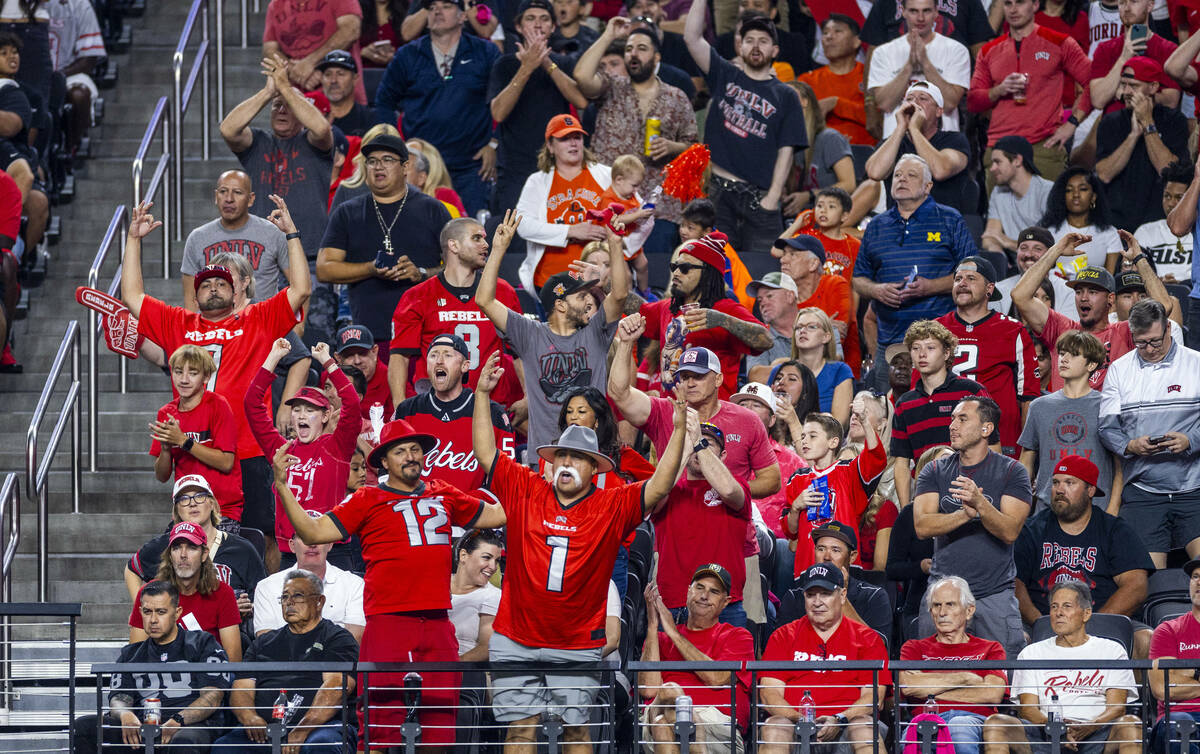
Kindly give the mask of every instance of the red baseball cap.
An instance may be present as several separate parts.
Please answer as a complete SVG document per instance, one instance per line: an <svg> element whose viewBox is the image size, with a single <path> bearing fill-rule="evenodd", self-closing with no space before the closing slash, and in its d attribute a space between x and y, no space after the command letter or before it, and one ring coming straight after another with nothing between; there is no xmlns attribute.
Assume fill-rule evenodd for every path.
<svg viewBox="0 0 1200 754"><path fill-rule="evenodd" d="M331 103L321 89L310 91L302 94L309 102L315 106L322 115L329 115L331 112Z"/></svg>
<svg viewBox="0 0 1200 754"><path fill-rule="evenodd" d="M312 405L319 409L324 409L329 408L330 404L328 400L322 391L316 388L306 386L301 388L294 396L284 403L290 406L300 402L307 403Z"/></svg>
<svg viewBox="0 0 1200 754"><path fill-rule="evenodd" d="M568 114L560 114L551 119L547 125L545 132L545 137L548 141L551 137L558 138L563 138L569 135L576 133L587 135L586 131L575 116Z"/></svg>
<svg viewBox="0 0 1200 754"><path fill-rule="evenodd" d="M172 545L178 540L183 539L201 547L207 546L207 537L202 527L190 522L181 522L174 525L170 531L168 546Z"/></svg>
<svg viewBox="0 0 1200 754"><path fill-rule="evenodd" d="M197 292L203 281L213 277L218 277L225 280L232 289L233 285L232 274L227 267L220 265L207 265L199 270L194 277L193 285Z"/></svg>
<svg viewBox="0 0 1200 754"><path fill-rule="evenodd" d="M1078 455L1070 455L1063 458L1055 465L1053 473L1073 476L1096 488L1094 496L1102 496L1106 493L1099 487L1098 482L1099 471L1096 465L1085 457Z"/></svg>
<svg viewBox="0 0 1200 754"><path fill-rule="evenodd" d="M1176 88L1175 84L1166 77L1162 66L1158 61L1146 56L1135 56L1127 61L1122 68L1122 73L1129 68L1135 80L1147 83L1157 83L1164 87Z"/></svg>
<svg viewBox="0 0 1200 754"><path fill-rule="evenodd" d="M726 235L717 230L698 239L687 242L680 250L682 253L690 255L702 262L716 269L723 274L726 270L728 262L724 249L728 239Z"/></svg>
<svg viewBox="0 0 1200 754"><path fill-rule="evenodd" d="M377 469L382 468L381 460L391 446L400 442L417 442L426 454L439 444L437 438L428 434L418 433L406 420L398 419L385 424L380 434L379 442L369 455L367 461L370 466Z"/></svg>

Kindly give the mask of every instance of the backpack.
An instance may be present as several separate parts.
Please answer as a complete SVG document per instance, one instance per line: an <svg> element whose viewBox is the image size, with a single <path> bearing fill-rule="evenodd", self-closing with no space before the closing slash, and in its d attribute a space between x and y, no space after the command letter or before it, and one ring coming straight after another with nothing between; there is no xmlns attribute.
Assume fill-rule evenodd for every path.
<svg viewBox="0 0 1200 754"><path fill-rule="evenodd" d="M927 720L936 723L938 727L934 739L933 754L955 754L955 749L947 725L941 716L934 714L922 713L915 716L907 727L904 736L904 743L903 754L920 754L920 744L921 740L918 730L918 723Z"/></svg>

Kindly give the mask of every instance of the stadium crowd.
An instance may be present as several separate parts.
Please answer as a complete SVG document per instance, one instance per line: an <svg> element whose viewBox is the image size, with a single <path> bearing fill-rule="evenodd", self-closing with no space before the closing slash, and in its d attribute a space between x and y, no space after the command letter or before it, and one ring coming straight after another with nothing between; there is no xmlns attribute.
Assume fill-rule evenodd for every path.
<svg viewBox="0 0 1200 754"><path fill-rule="evenodd" d="M577 663L648 661L1200 660L1200 270L1194 266L1200 167L1195 165L1200 67L1200 15L1188 3L1091 0L843 0L836 2L598 0L270 2L259 89L224 116L219 132L242 167L214 177L215 218L189 232L174 302L145 294L141 243L160 227L148 202L132 211L122 266L121 301L136 322L139 353L170 377L174 400L148 409L150 470L171 487L171 525L148 543L129 543L130 642L120 661L493 661L485 695L458 698L472 671L423 673L422 744L455 745L459 703L484 708L507 752L532 752L544 714L560 715L567 752L588 751L601 679ZM1147 675L1153 699L1139 698L1141 678L1111 665L1093 672L1030 670L829 671L763 671L751 700L748 673L646 672L615 701L629 748L673 752L676 700L689 695L705 750L786 752L806 714L820 744L915 741L908 717L883 725L877 708L895 694L913 715L934 719L957 752L1002 751L1050 741L1056 719L1069 749L1139 751L1144 730L1166 752L1182 715L1200 720L1200 682L1189 670ZM135 746L146 697L162 697L162 739L190 751L241 752L262 744L279 688L309 688L286 698L287 743L306 753L341 743L338 709L354 699L353 677L239 673L231 682L216 670L160 686L162 675L118 674L107 699L105 740ZM357 734L378 749L397 744L405 709L403 675L373 675L369 720L359 704ZM96 719L79 720L76 750L96 750Z"/></svg>

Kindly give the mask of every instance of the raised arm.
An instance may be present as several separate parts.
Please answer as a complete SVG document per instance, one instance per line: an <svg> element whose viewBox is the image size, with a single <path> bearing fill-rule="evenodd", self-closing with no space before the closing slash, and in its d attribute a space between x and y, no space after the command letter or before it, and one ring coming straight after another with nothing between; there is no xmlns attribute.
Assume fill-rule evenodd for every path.
<svg viewBox="0 0 1200 754"><path fill-rule="evenodd" d="M613 41L628 35L630 19L619 16L615 16L609 19L603 32L595 42L578 58L573 73L574 79L583 95L590 99L600 96L606 87L606 81L598 72L600 62L606 51Z"/></svg>
<svg viewBox="0 0 1200 754"><path fill-rule="evenodd" d="M711 46L704 38L706 22L707 3L700 0L693 0L685 19L684 34L684 39L690 53L700 71L705 75L709 72L713 50Z"/></svg>
<svg viewBox="0 0 1200 754"><path fill-rule="evenodd" d="M156 221L149 211L154 205L148 200L132 210L121 271L121 291L122 299L133 315L139 318L142 303L145 297L145 291L141 265L141 251L142 239L151 232L162 225L161 221Z"/></svg>
<svg viewBox="0 0 1200 754"><path fill-rule="evenodd" d="M301 238L284 199L276 194L270 194L269 199L277 206L266 218L287 236L292 236L287 239L289 285L287 289L287 295L293 311L299 312L311 297L312 283L307 260Z"/></svg>
<svg viewBox="0 0 1200 754"><path fill-rule="evenodd" d="M1175 300L1166 289L1164 284L1150 263L1148 257L1143 251L1137 239L1131 233L1118 228L1118 234L1126 246L1120 252L1125 261L1132 264L1145 282L1146 292L1150 297L1162 304L1171 319L1178 321L1180 317L1176 305Z"/></svg>
<svg viewBox="0 0 1200 754"><path fill-rule="evenodd" d="M610 230L606 229L610 263L610 289L603 302L606 319L609 323L619 320L623 316L625 304L631 289L629 266L624 257L622 239Z"/></svg>
<svg viewBox="0 0 1200 754"><path fill-rule="evenodd" d="M1050 311L1046 304L1034 296L1042 282L1049 274L1060 256L1074 256L1082 253L1077 247L1092 240L1092 236L1075 233L1068 233L1056 243L1021 276L1011 292L1012 301L1021 317L1035 334L1040 334L1048 319Z"/></svg>
<svg viewBox="0 0 1200 754"><path fill-rule="evenodd" d="M289 521L304 543L312 545L342 541L344 536L337 524L326 514L317 519L312 519L298 502L287 484L288 468L299 463L299 459L289 453L293 440L280 446L274 454L272 461L275 488Z"/></svg>
<svg viewBox="0 0 1200 754"><path fill-rule="evenodd" d="M514 313L506 306L497 300L495 296L500 267L505 253L512 240L521 221L521 215L515 214L513 210L506 210L504 221L495 230L491 250L477 284L475 302L489 319L502 334L506 332L508 315L521 316Z"/></svg>
<svg viewBox="0 0 1200 754"><path fill-rule="evenodd" d="M492 469L498 453L495 438L495 432L491 416L490 396L504 373L504 368L499 366L500 352L498 351L490 355L480 371L475 390L475 403L472 418L472 448L481 469Z"/></svg>
<svg viewBox="0 0 1200 754"><path fill-rule="evenodd" d="M1180 201L1167 216L1168 229L1177 236L1183 236L1193 231L1197 216L1197 206L1200 201L1200 162L1197 163L1193 178ZM1189 38L1189 42L1193 39L1200 40L1200 33Z"/></svg>
<svg viewBox="0 0 1200 754"><path fill-rule="evenodd" d="M621 320L615 335L615 346L611 365L609 370L608 393L626 420L636 427L642 427L648 419L651 411L652 402L647 394L633 386L633 348L645 328L645 318L640 314L632 314Z"/></svg>
<svg viewBox="0 0 1200 754"><path fill-rule="evenodd" d="M668 495L675 482L683 456L684 439L687 433L686 428L687 405L683 397L674 398L673 431L666 447L663 451L653 475L645 484L643 491L643 512L649 513Z"/></svg>
<svg viewBox="0 0 1200 754"><path fill-rule="evenodd" d="M253 140L250 124L262 109L270 104L277 92L274 75L277 57L265 57L261 62L262 70L265 80L263 87L233 108L220 123L219 130L229 149L236 155L248 150ZM286 81L286 69L283 76Z"/></svg>

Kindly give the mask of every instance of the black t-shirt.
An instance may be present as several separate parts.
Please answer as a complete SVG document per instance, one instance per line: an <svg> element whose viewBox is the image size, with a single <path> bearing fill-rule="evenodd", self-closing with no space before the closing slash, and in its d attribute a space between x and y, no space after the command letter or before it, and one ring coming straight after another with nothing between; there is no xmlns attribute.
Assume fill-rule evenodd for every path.
<svg viewBox="0 0 1200 754"><path fill-rule="evenodd" d="M293 633L287 625L263 634L254 640L244 654L243 662L329 662L352 663L358 660L358 644L348 631L327 619L322 619L313 630L303 634ZM288 703L284 724L289 727L302 719L311 705L318 689L323 684L322 673L289 671L280 673L238 672L234 677L238 679L253 679L256 685L254 702L260 716L270 721L273 706L281 689L285 691Z"/></svg>
<svg viewBox="0 0 1200 754"><path fill-rule="evenodd" d="M350 111L343 117L334 119L333 126L342 130L345 135L361 136L378 122L373 109L359 103L355 103Z"/></svg>
<svg viewBox="0 0 1200 754"><path fill-rule="evenodd" d="M811 57L813 42L811 38L801 33L779 30L779 52L777 60L791 65L795 73L799 74L813 69L815 64ZM716 48L721 57L731 61L737 54L734 44L735 32L730 31L717 37ZM804 20L811 26L813 22L810 16L803 16Z"/></svg>
<svg viewBox="0 0 1200 754"><path fill-rule="evenodd" d="M0 79L0 110L17 115L21 121L21 128L17 133L2 140L11 144L13 151L22 156L29 157L30 148L28 144L29 129L33 119L33 108L29 98L19 84L11 79ZM7 164L0 167L7 168Z"/></svg>
<svg viewBox="0 0 1200 754"><path fill-rule="evenodd" d="M1048 614L1049 591L1055 584L1073 580L1083 581L1091 589L1096 611L1100 609L1118 588L1113 577L1127 571L1141 569L1152 573L1154 566L1145 547L1132 527L1126 522L1093 505L1089 524L1079 535L1070 535L1063 531L1052 510L1048 508L1031 517L1022 530L1015 545L1014 556L1018 578L1025 584L1033 604L1042 615Z"/></svg>
<svg viewBox="0 0 1200 754"><path fill-rule="evenodd" d="M161 702L164 721L175 712L192 704L198 697L201 689L208 688L228 689L230 684L227 673L221 671L219 664L228 662L225 652L211 635L203 631L187 631L180 628L174 641L161 645L150 639L125 646L118 656L117 663L127 664L160 663L164 665L164 672L144 673L123 672L114 675L111 681L109 699L119 695L132 696L136 705L141 705L145 699L157 697ZM174 663L214 663L214 672L187 674L169 671L168 666ZM209 721L224 717L218 714L210 717Z"/></svg>
<svg viewBox="0 0 1200 754"><path fill-rule="evenodd" d="M245 591L252 600L258 583L267 577L264 564L253 545L246 539L238 535L225 533L223 541L219 547L213 561L219 579L230 586L236 592ZM145 543L129 560L127 567L144 581L154 580L162 554L167 548L169 533L164 533Z"/></svg>
<svg viewBox="0 0 1200 754"><path fill-rule="evenodd" d="M682 35L676 32L664 31L660 47L661 61L683 70L690 76L701 77L702 75L691 54Z"/></svg>
<svg viewBox="0 0 1200 754"><path fill-rule="evenodd" d="M940 17L935 27L935 31L958 41L968 47L989 40L996 35L987 18L987 12L981 3L963 2L956 0L937 0L937 7ZM871 46L877 46L897 38L907 32L907 26L903 21L900 0L876 0L864 23L861 35L862 41Z"/></svg>
<svg viewBox="0 0 1200 754"><path fill-rule="evenodd" d="M544 134L546 125L554 116L569 112L570 105L555 85L549 73L540 67L531 74L511 112L498 126L496 133L499 144L497 151L497 172L499 180L523 183L537 168L537 154L545 143ZM515 54L506 54L499 58L490 72L486 101L491 102L510 84L520 67L520 63ZM570 76L574 61L562 55L552 54L550 59Z"/></svg>
<svg viewBox="0 0 1200 754"><path fill-rule="evenodd" d="M599 38L600 33L581 23L575 37L566 37L557 28L550 36L548 42L553 53L569 56L573 65L578 56L587 50Z"/></svg>
<svg viewBox="0 0 1200 754"><path fill-rule="evenodd" d="M668 63L660 62L657 74L662 81L681 90L689 100L694 102L696 95L696 88L691 76L684 70Z"/></svg>
<svg viewBox="0 0 1200 754"><path fill-rule="evenodd" d="M397 213L400 202L378 205L384 226L392 226L390 235L395 255L408 257L410 262L419 267L437 268L441 261L439 234L451 217L441 202L410 185L399 218ZM378 252L384 250L383 237L384 231L376 214L373 196L368 193L341 204L332 211L321 246L345 250L346 263L374 262ZM368 327L378 343L391 341L391 317L403 293L414 285L412 281L396 282L373 276L349 285L349 300L353 320Z"/></svg>
<svg viewBox="0 0 1200 754"><path fill-rule="evenodd" d="M1110 222L1116 227L1132 232L1140 225L1162 218L1162 181L1148 154L1144 135L1135 145L1125 168L1104 186L1110 209ZM1163 144L1181 161L1188 161L1188 129L1186 117L1175 110L1156 104L1153 109L1153 120ZM1128 107L1104 115L1098 124L1096 159L1101 160L1114 153L1130 133L1132 112Z"/></svg>
<svg viewBox="0 0 1200 754"><path fill-rule="evenodd" d="M971 196L978 197L978 191L973 192L968 189L967 185L971 179L966 164L961 171L947 179L940 181L934 181L931 194L935 201L941 204L952 207L964 215L978 215L978 205L967 206ZM966 135L959 131L946 131L939 129L929 140L932 146L937 150L954 149L970 157L970 145ZM897 160L905 154L916 154L916 149L910 137L906 134L900 142ZM888 208L895 205L890 192L891 180L890 174L885 181L885 192Z"/></svg>

